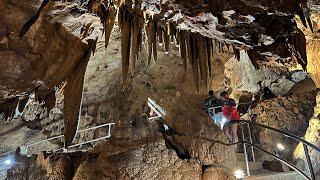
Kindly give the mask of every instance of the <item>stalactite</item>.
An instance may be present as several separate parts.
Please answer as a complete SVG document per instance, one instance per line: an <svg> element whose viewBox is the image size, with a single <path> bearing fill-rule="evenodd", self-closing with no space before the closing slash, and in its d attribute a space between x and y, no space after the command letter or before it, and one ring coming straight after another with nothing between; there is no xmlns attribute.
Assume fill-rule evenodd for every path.
<svg viewBox="0 0 320 180"><path fill-rule="evenodd" d="M169 22L168 23L167 27L168 27L169 40L172 45L174 42L174 38L176 34L176 29L174 27L173 23Z"/></svg>
<svg viewBox="0 0 320 180"><path fill-rule="evenodd" d="M157 21L154 21L153 24L152 29L153 29L152 33L152 37L153 49L152 48L153 53L153 57L155 62L157 62L157 30L156 32L157 28Z"/></svg>
<svg viewBox="0 0 320 180"><path fill-rule="evenodd" d="M21 100L19 101L18 110L21 114L22 113L27 104L27 103L29 100L29 96L28 96L26 97L25 97Z"/></svg>
<svg viewBox="0 0 320 180"><path fill-rule="evenodd" d="M214 54L217 54L218 50L219 52L219 47L218 42L215 38L214 43Z"/></svg>
<svg viewBox="0 0 320 180"><path fill-rule="evenodd" d="M131 59L130 57L132 66L131 64L132 73L135 69L136 63L136 61L138 57L139 46L138 42L139 30L139 17L135 15L133 18L131 26Z"/></svg>
<svg viewBox="0 0 320 180"><path fill-rule="evenodd" d="M192 33L189 32L187 35L188 36L187 41L187 48L189 63L191 64L193 73L194 80L196 87L197 91L199 91L199 71L197 58L196 49L196 39L197 38L193 37Z"/></svg>
<svg viewBox="0 0 320 180"><path fill-rule="evenodd" d="M14 116L15 110L18 104L18 98L11 98L6 100L0 104L0 114L3 113L4 113L4 119L7 120L11 120Z"/></svg>
<svg viewBox="0 0 320 180"><path fill-rule="evenodd" d="M183 63L184 70L184 74L186 75L187 67L187 61L186 46L186 41L187 37L186 36L186 32L182 31L178 33L178 38L176 39L179 39L180 45L180 53Z"/></svg>
<svg viewBox="0 0 320 180"><path fill-rule="evenodd" d="M200 73L200 78L201 82L203 82L205 78L204 76L206 75L202 72L204 72L204 66L203 57L202 57L203 55L201 54L202 52L201 48L203 48L201 41L202 41L201 35L197 35L199 34L195 35L196 39L196 43L197 59L198 64Z"/></svg>
<svg viewBox="0 0 320 180"><path fill-rule="evenodd" d="M311 30L311 32L313 32L313 28L311 20L309 15L305 18L307 18L307 21L309 26Z"/></svg>
<svg viewBox="0 0 320 180"><path fill-rule="evenodd" d="M48 108L47 109L47 111L48 115L50 111L55 105L56 100L55 95L55 91L50 89L40 89L40 87L35 90L35 97L36 101L40 102L41 103L45 102L44 103L44 107Z"/></svg>
<svg viewBox="0 0 320 180"><path fill-rule="evenodd" d="M129 70L130 51L131 41L131 29L132 15L127 8L130 5L122 4L119 8L118 20L121 31L121 54L122 70L122 74L124 85L126 82Z"/></svg>
<svg viewBox="0 0 320 180"><path fill-rule="evenodd" d="M47 114L49 114L51 110L56 104L56 99L55 92L54 90L48 94L45 99L45 106L47 109Z"/></svg>
<svg viewBox="0 0 320 180"><path fill-rule="evenodd" d="M139 22L139 28L137 40L138 48L138 52L136 53L142 52L142 48L143 36L144 23L144 19L142 18L140 18L138 22ZM139 56L137 54L137 60Z"/></svg>
<svg viewBox="0 0 320 180"><path fill-rule="evenodd" d="M177 31L174 37L176 41L175 42L178 47L180 44L179 33L181 33Z"/></svg>
<svg viewBox="0 0 320 180"><path fill-rule="evenodd" d="M204 83L206 90L208 87L208 68L209 70L208 63L208 57L207 52L206 41L204 37L200 35L197 35L197 53L200 70L201 79Z"/></svg>
<svg viewBox="0 0 320 180"><path fill-rule="evenodd" d="M306 40L303 32L299 29L297 29L297 34L294 35L289 38L291 44L293 45L294 49L293 51L297 51L293 53L295 54L295 55L299 64L305 69L306 69L307 65L307 59L306 44Z"/></svg>
<svg viewBox="0 0 320 180"><path fill-rule="evenodd" d="M147 38L147 43L148 47L147 45L148 51L148 65L150 65L152 57L153 41L153 29L154 25L152 20L149 20L147 24L146 30Z"/></svg>
<svg viewBox="0 0 320 180"><path fill-rule="evenodd" d="M168 31L168 27L165 27L164 30L164 34L163 32L164 38L164 40L165 52L168 53L170 48L170 36Z"/></svg>
<svg viewBox="0 0 320 180"><path fill-rule="evenodd" d="M217 49L216 45L215 40L212 39L211 43L212 45L211 54L214 55L216 54L216 47Z"/></svg>
<svg viewBox="0 0 320 180"><path fill-rule="evenodd" d="M240 50L234 47L233 46L233 51L235 56L238 61L240 61Z"/></svg>
<svg viewBox="0 0 320 180"><path fill-rule="evenodd" d="M54 1L47 0L43 0L40 6L35 15L30 18L22 27L19 33L19 36L22 37L28 32L32 25L36 22L40 15L43 10L48 6L51 7L49 6L53 5Z"/></svg>
<svg viewBox="0 0 320 180"><path fill-rule="evenodd" d="M222 41L221 46L221 52L224 53L224 49L225 45Z"/></svg>
<svg viewBox="0 0 320 180"><path fill-rule="evenodd" d="M207 53L208 57L207 60L209 75L210 78L212 74L212 72L211 61L213 57L213 52L212 54L213 49L212 40L209 38L205 38L206 40L205 39Z"/></svg>
<svg viewBox="0 0 320 180"><path fill-rule="evenodd" d="M157 29L158 39L159 43L163 44L163 28L159 25L158 24Z"/></svg>
<svg viewBox="0 0 320 180"><path fill-rule="evenodd" d="M79 117L80 117L81 104L83 92L84 77L87 66L87 64L90 58L94 41L95 40L88 40L88 48L86 52L84 52L84 54L81 60L74 69L73 73L71 73L67 80L67 83L65 87L63 92L64 94L64 105L63 107L64 121L65 131L64 129L65 147L66 147L70 146L72 142L78 128Z"/></svg>
<svg viewBox="0 0 320 180"><path fill-rule="evenodd" d="M307 25L306 20L304 14L302 10L298 11L297 13L299 17L301 22L306 29L307 27Z"/></svg>
<svg viewBox="0 0 320 180"><path fill-rule="evenodd" d="M105 38L105 48L107 48L107 45L108 47L110 37L114 24L117 12L117 11L114 6L112 6L110 5L107 10L107 16L104 22Z"/></svg>

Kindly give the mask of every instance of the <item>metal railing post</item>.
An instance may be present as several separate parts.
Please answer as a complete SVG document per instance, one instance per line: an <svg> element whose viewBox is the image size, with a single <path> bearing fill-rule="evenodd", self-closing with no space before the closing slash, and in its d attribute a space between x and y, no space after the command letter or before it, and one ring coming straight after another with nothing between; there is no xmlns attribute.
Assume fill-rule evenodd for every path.
<svg viewBox="0 0 320 180"><path fill-rule="evenodd" d="M250 124L247 123L248 130L249 140L252 145L253 143L251 131ZM254 149L253 146L251 146L252 160L253 162L257 161L255 159ZM251 104L248 110L249 118L250 121L252 121L251 116Z"/></svg>
<svg viewBox="0 0 320 180"><path fill-rule="evenodd" d="M303 144L304 150L308 165L310 173L312 180L315 180L316 179L315 176L311 160L309 153L309 151L307 145Z"/></svg>
<svg viewBox="0 0 320 180"><path fill-rule="evenodd" d="M241 127L242 137L243 143L244 153L246 166L247 176L250 176L250 172L249 165L248 156L246 146L244 134L244 127L242 123L240 123Z"/></svg>
<svg viewBox="0 0 320 180"><path fill-rule="evenodd" d="M111 134L111 124L109 124L108 129L108 135L110 138Z"/></svg>

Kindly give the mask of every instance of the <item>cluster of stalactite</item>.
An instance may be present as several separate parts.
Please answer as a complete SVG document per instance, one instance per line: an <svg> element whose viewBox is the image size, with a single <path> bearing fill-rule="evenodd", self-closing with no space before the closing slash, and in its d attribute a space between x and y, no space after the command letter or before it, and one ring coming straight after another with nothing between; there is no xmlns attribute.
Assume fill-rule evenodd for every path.
<svg viewBox="0 0 320 180"><path fill-rule="evenodd" d="M189 31L177 31L177 39L179 43L180 50L180 54L183 61L183 66L186 73L188 61L191 66L196 87L199 92L201 85L207 89L209 86L211 76L213 68L212 63L213 58L217 51L222 52L224 51L224 47L230 48L231 45L225 45L225 44L207 37L205 37L197 33L192 33ZM239 59L239 49L233 47L233 51Z"/></svg>
<svg viewBox="0 0 320 180"><path fill-rule="evenodd" d="M142 47L142 43L144 24L144 18L140 16L136 13L132 13L128 8L132 8L128 6L130 5L121 5L119 8L118 18L118 22L121 30L121 52L122 70L122 74L124 81L125 82L128 76L130 63L130 58L131 60L132 69L135 69L136 63L139 57L139 53L141 52ZM149 42L152 44L152 40L150 39L149 41L149 37L153 36L155 34L151 32L148 37L148 45L150 45ZM150 50L152 51L153 47L151 44ZM150 24L150 28L152 28L151 22ZM138 7L138 5L135 6Z"/></svg>
<svg viewBox="0 0 320 180"><path fill-rule="evenodd" d="M87 5L88 11L94 13L99 16L104 27L105 39L105 46L108 46L110 35L115 22L116 15L118 12L118 21L121 31L121 53L122 75L125 83L128 77L130 66L133 73L134 72L139 55L142 50L142 45L144 41L146 42L148 55L147 62L149 65L152 60L157 61L157 51L159 43L164 44L165 53L170 51L170 45L174 42L179 47L185 75L189 64L192 70L196 89L199 91L201 87L209 88L211 75L214 69L212 62L214 57L217 52L222 52L227 49L234 53L236 58L240 59L240 47L213 39L204 36L196 32L191 32L191 30L180 30L176 28L176 24L160 17L154 19L147 16L143 16L140 0L135 0L134 5L130 2L121 2L118 9L114 3L98 0L88 0ZM88 40L87 51L83 53L83 58L79 62L67 79L63 79L58 83L68 82L63 87L65 96L64 109L65 135L65 146L70 145L77 129L78 121L82 95L84 74L91 52L95 51L96 40ZM278 38L276 30L269 35L276 39L275 43L268 46L257 46L252 49L248 50L248 55L256 67L260 67L257 62L263 61L264 57L258 52L271 52L280 55L282 57L295 56L298 63L305 67L307 63L306 58L306 42L303 33L299 30L291 36L287 36L292 31L274 23L274 17L272 17L272 21L257 23L261 26L265 25L267 29L271 26L280 31L285 31L284 36ZM5 113L5 119L12 118L17 110L21 113L28 101L29 91L26 96L16 97L4 100L0 104L0 112ZM48 89L42 89L42 85L31 91L35 92L37 100L44 103L49 113L55 104L55 91L52 89L58 84L52 84ZM27 21L20 31L20 37L23 37L37 20L41 12L50 8L54 1L44 0L36 14ZM310 21L307 10L298 11L304 25ZM223 3L218 3L217 7L220 7L218 13L220 13L224 10ZM228 34L233 34L233 28L229 31L222 31ZM195 0L190 2L198 5L201 1ZM90 28L84 29L83 34L87 34ZM209 1L209 5L211 7L210 3L224 1ZM200 8L192 12L204 10ZM280 25L287 25L285 21L284 23ZM222 17L219 16L219 23ZM261 34L257 33L257 38ZM309 23L310 28L312 28L311 24ZM247 9L243 7L243 11ZM289 28L293 28L290 24ZM146 35L146 41L144 39Z"/></svg>
<svg viewBox="0 0 320 180"><path fill-rule="evenodd" d="M180 53L183 63L184 71L187 72L187 64L190 63L196 87L198 91L202 87L208 88L210 80L212 68L212 64L211 62L216 51L223 52L225 46L228 48L232 47L234 53L239 59L239 50L231 45L226 45L223 43L190 31L182 30L178 30L173 23L150 19L145 20L136 10L134 10L130 4L122 4L119 8L118 20L121 31L121 47L122 75L125 83L129 73L130 62L131 60L131 65L132 71L134 71L136 62L138 59L142 47L144 28L145 30L148 56L147 63L150 64L152 60L157 61L157 50L158 44L163 44L166 53L170 52L170 44L174 43L180 47Z"/></svg>
<svg viewBox="0 0 320 180"><path fill-rule="evenodd" d="M232 44L228 44L224 41L222 41L203 36L196 32L191 32L191 30L180 30L176 28L176 23L163 19L163 12L155 17L141 16L143 14L139 8L133 7L131 3L122 3L119 7L119 21L121 32L122 69L122 75L125 82L129 73L130 59L132 66L132 71L134 71L139 52L141 51L141 47L144 29L147 37L148 65L152 60L157 61L157 48L158 44L164 44L165 53L170 51L170 44L174 41L180 48L180 52L185 73L187 69L187 64L191 64L195 85L198 91L202 86L208 89L212 71L212 60L217 51L223 52L226 49L234 53L235 57L240 61L240 51L243 47ZM271 36L276 41L270 45L257 45L253 44L250 48L245 48L248 52L249 56L256 68L260 68L268 59L259 53L266 52L272 52L272 54L279 55L284 61L286 57L291 57L290 62L282 62L280 57L279 62L283 64L301 64L304 69L307 65L306 50L306 41L304 36L299 29L295 28L290 15L286 17L276 16L276 19L268 16L264 19L262 18L254 25L263 27L266 26L272 26L273 30L269 32L268 27L265 27L265 33ZM252 35L254 40L259 39L260 33ZM229 34L233 34L237 29L226 30ZM140 7L139 1L135 1L134 5ZM273 24L276 20L282 22L277 24ZM241 31L249 29L242 29L239 27ZM308 19L307 16L302 20ZM280 32L283 36L279 36Z"/></svg>

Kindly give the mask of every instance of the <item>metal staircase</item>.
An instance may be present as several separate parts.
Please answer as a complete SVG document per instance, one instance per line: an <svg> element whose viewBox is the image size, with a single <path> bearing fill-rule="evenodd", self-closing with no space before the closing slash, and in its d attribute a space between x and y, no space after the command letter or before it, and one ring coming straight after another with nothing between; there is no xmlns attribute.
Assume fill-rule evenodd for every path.
<svg viewBox="0 0 320 180"><path fill-rule="evenodd" d="M208 138L196 136L192 136L194 137L208 142L216 143L227 146L233 146L237 145L239 146L243 146L243 153L237 153L237 166L243 170L246 170L246 175L243 179L263 179L267 180L271 179L280 180L284 180L289 179L298 180L302 179L313 180L320 179L315 176L314 170L310 156L310 151L315 151L320 154L320 148L317 146L305 140L287 132L271 127L253 122L249 121L239 120L239 125L241 129L242 139L241 141L235 143L229 144L223 142ZM302 144L305 156L304 160L307 168L302 168L294 163L278 154L274 151L270 152L265 149L260 144L252 142L251 138L247 141L244 135L244 126L249 128L254 126L280 134L288 138L296 141ZM255 162L254 154L253 152L261 151L261 153L269 156L276 160L277 160L289 167L293 171L285 172L281 173L277 172L268 171L262 168L262 162ZM249 156L248 148L254 149ZM284 176L278 176L282 174Z"/></svg>

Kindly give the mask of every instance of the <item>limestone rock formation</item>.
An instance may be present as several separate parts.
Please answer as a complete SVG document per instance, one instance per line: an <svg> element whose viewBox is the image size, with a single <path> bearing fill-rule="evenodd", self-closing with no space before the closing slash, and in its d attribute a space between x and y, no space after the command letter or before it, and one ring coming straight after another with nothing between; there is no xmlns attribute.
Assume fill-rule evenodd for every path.
<svg viewBox="0 0 320 180"><path fill-rule="evenodd" d="M302 93L284 97L280 97L270 100L265 101L258 104L252 111L253 115L254 113L253 119L255 122L279 129L297 136L302 137L307 130L310 118L311 118L314 112L313 108L316 104L316 91L312 91L308 93ZM262 147L270 152L272 152L278 149L278 144L282 144L285 148L285 152L283 152L282 157L284 157L292 162L292 153L296 147L298 142L293 140L278 133L264 129L264 130L252 125L253 136L254 140L259 143ZM270 159L270 156L265 156L261 159Z"/></svg>
<svg viewBox="0 0 320 180"><path fill-rule="evenodd" d="M309 125L304 136L304 139L313 144L317 146L319 146L319 133L320 123L319 119L320 111L319 109L320 99L319 93L318 92L316 100L317 102L316 106L314 108L314 113L312 117L310 118L309 122L308 126ZM317 151L310 149L309 148L310 155L312 159L312 164L315 172L317 172L319 171L320 155ZM294 151L294 159L298 161L300 159L304 160L304 165L308 164L307 163L302 144L299 144Z"/></svg>
<svg viewBox="0 0 320 180"><path fill-rule="evenodd" d="M9 150L28 141L35 141L64 133L64 140L58 140L39 147L32 152L36 153L47 148L52 151L71 144L107 135L108 128L102 128L75 136L78 130L115 121L116 125L112 132L112 138L104 142L87 144L77 148L86 152L73 152L76 148L69 148L69 153L41 153L36 157L26 158L20 157L16 159L24 165L17 164L8 172L8 179L28 178L33 179L224 179L234 179L232 175L236 159L234 147L225 145L227 141L223 133L206 114L203 108L203 102L209 89L220 91L229 87L235 97L242 95L246 98L254 94L260 95L263 88L267 87L276 95L273 99L260 102L253 110L255 122L278 128L300 136L307 132L306 137L317 144L318 134L317 109L314 114L315 98L314 84L309 75L319 87L318 70L318 16L314 13L310 16L306 1L268 1L264 0L242 1L224 1L174 0L158 1L142 0L128 1L70 0L66 1L48 0L31 0L21 1L0 0L0 125L1 138L6 144L1 149ZM270 151L275 149L275 139L287 145L290 152L284 156L291 160L292 152L297 144L264 130L253 129L254 141ZM155 100L168 113L159 121L147 121L149 110L146 102L149 97ZM19 128L26 126L30 128L20 134L16 134ZM16 142L8 144L9 137L16 138ZM163 123L170 127L168 132L163 130ZM319 156L312 154L317 166ZM263 160L267 158L259 154L258 158ZM13 118L9 123L1 121ZM293 15L298 15L300 19L295 19Z"/></svg>

